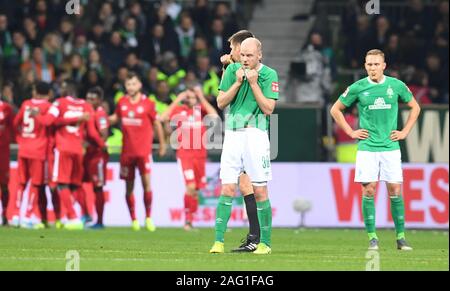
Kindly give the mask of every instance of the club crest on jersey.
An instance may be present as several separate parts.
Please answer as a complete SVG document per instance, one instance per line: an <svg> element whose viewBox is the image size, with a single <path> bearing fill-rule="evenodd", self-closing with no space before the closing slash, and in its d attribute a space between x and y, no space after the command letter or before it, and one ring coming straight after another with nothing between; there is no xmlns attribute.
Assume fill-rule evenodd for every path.
<svg viewBox="0 0 450 291"><path fill-rule="evenodd" d="M386 93L390 99L391 98L392 98L394 94L394 92L392 88L390 87L392 86L389 86Z"/></svg>
<svg viewBox="0 0 450 291"><path fill-rule="evenodd" d="M2 120L6 117L4 117L4 113L2 112L0 112L0 120Z"/></svg>
<svg viewBox="0 0 450 291"><path fill-rule="evenodd" d="M137 113L141 114L142 113L144 112L144 108L142 106L138 106L137 109Z"/></svg>

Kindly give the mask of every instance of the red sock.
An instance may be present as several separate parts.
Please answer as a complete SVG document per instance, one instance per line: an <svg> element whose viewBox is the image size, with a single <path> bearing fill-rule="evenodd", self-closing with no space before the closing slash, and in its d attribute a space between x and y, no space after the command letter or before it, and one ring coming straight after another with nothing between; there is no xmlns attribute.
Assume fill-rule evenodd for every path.
<svg viewBox="0 0 450 291"><path fill-rule="evenodd" d="M126 201L129 209L130 215L132 220L136 220L135 207L135 201L134 194L129 194L131 195L126 195Z"/></svg>
<svg viewBox="0 0 450 291"><path fill-rule="evenodd" d="M95 192L95 201L97 216L97 223L99 224L103 224L103 220L104 202L104 193L102 189L97 189Z"/></svg>
<svg viewBox="0 0 450 291"><path fill-rule="evenodd" d="M61 204L65 209L66 210L68 219L73 219L77 218L77 216L75 210L73 206L72 198L71 196L72 194L70 190L71 189L65 188L59 191L59 192L61 203Z"/></svg>
<svg viewBox="0 0 450 291"><path fill-rule="evenodd" d="M30 218L34 212L40 219L40 214L38 210L38 203L39 187L34 185L30 185L29 191L28 200L25 217L28 218Z"/></svg>
<svg viewBox="0 0 450 291"><path fill-rule="evenodd" d="M192 213L191 208L192 210L192 198L190 195L186 194L185 193L184 200L184 204L185 218L185 222L188 223L192 223L193 216Z"/></svg>
<svg viewBox="0 0 450 291"><path fill-rule="evenodd" d="M82 215L89 215L89 212L87 208L86 198L86 194L82 186L81 186L76 190L75 191L75 198L78 203L79 203L81 210Z"/></svg>
<svg viewBox="0 0 450 291"><path fill-rule="evenodd" d="M15 203L14 203L12 211L12 215L15 216L15 215L19 216L23 198L23 194L25 190L25 185L20 184L17 191Z"/></svg>
<svg viewBox="0 0 450 291"><path fill-rule="evenodd" d="M147 191L149 192L144 192L144 202L146 214L146 216L148 219L151 215L151 211L152 197L152 191Z"/></svg>
<svg viewBox="0 0 450 291"><path fill-rule="evenodd" d="M55 215L55 219L60 220L62 215L61 214L61 203L60 198L57 191L56 186L55 188L51 187L50 189L53 208Z"/></svg>
<svg viewBox="0 0 450 291"><path fill-rule="evenodd" d="M191 202L191 211L193 215L196 211L197 213L198 207L198 197L194 196L191 196L192 201Z"/></svg>

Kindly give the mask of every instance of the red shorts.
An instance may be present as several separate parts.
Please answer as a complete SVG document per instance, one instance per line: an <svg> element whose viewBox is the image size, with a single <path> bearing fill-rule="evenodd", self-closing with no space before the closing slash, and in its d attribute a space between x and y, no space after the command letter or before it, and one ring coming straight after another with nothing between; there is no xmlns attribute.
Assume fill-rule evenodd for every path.
<svg viewBox="0 0 450 291"><path fill-rule="evenodd" d="M4 150L0 148L0 185L6 185L9 183L10 167L10 161L9 150L2 151Z"/></svg>
<svg viewBox="0 0 450 291"><path fill-rule="evenodd" d="M95 187L100 187L105 185L106 178L107 164L108 158L109 158L107 154L95 155L91 155L85 154L83 161L84 173L83 182L92 182Z"/></svg>
<svg viewBox="0 0 450 291"><path fill-rule="evenodd" d="M21 157L18 157L18 175L20 184L26 184L31 178L31 184L36 186L45 184L46 178L45 160L41 160Z"/></svg>
<svg viewBox="0 0 450 291"><path fill-rule="evenodd" d="M194 158L190 157L188 158L179 158L177 159L180 166L181 166L182 172L186 185L194 183L197 190L205 187L206 183L205 169L206 163L206 158Z"/></svg>
<svg viewBox="0 0 450 291"><path fill-rule="evenodd" d="M55 157L53 168L52 177L52 181L61 184L69 184L76 185L80 186L82 184L83 172L83 156L80 154L61 152L55 149Z"/></svg>
<svg viewBox="0 0 450 291"><path fill-rule="evenodd" d="M139 171L141 176L145 174L150 174L151 168L152 157L150 154L149 156L143 157L121 156L120 161L120 178L124 180L130 181L134 181L135 177L135 168L137 167Z"/></svg>

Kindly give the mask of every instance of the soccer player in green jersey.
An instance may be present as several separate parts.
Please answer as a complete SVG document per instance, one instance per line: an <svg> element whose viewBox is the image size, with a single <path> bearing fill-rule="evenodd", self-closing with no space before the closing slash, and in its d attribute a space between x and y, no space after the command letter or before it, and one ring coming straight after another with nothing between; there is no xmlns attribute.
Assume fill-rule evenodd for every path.
<svg viewBox="0 0 450 291"><path fill-rule="evenodd" d="M239 177L238 181L239 189L244 198L244 199L249 226L249 232L239 247L232 250L234 252L253 252L260 241L260 228L257 213L257 205L252 184L248 175L244 172L242 172ZM249 30L240 30L231 36L228 40L230 44L231 52L220 57L220 59L223 66L223 73L226 69L226 67L231 64L240 62L240 50L241 44L246 38L255 37ZM221 75L223 79L225 74Z"/></svg>
<svg viewBox="0 0 450 291"><path fill-rule="evenodd" d="M375 208L374 197L378 181L386 181L390 200L391 212L396 231L397 246L398 250L412 250L405 240L404 204L401 194L401 186L403 179L401 163L401 155L399 141L405 139L414 125L420 113L420 108L407 86L401 80L383 75L386 67L384 53L380 50L374 49L367 52L365 60L365 66L368 76L352 84L339 98L332 107L330 112L337 124L351 137L359 140L356 160L355 181L362 184L362 209L365 225L369 239L369 250L378 250L378 239L375 229ZM360 129L353 130L346 121L342 112L345 108L351 106L356 101L360 118ZM409 116L402 130L397 130L398 102L405 102L410 109Z"/></svg>
<svg viewBox="0 0 450 291"><path fill-rule="evenodd" d="M240 52L240 63L229 64L219 87L220 91L217 99L219 108L223 109L230 104L230 111L226 119L225 137L222 151L220 176L222 183L222 191L216 211L215 242L209 253L224 253L224 236L231 213L232 202L239 176L244 170L247 174L252 183L257 203L257 212L261 233L260 243L256 247L255 254L271 254L271 246L272 211L268 195L267 184L272 178L270 162L270 144L267 133L270 115L273 111L278 97L278 77L276 71L266 66L260 62L262 58L262 46L259 40L255 38L247 38L241 43Z"/></svg>

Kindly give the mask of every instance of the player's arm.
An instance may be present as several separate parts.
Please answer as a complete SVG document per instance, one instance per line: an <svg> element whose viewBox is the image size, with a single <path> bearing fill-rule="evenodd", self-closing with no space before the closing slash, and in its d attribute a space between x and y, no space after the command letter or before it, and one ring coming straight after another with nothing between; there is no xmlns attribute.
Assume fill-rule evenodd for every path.
<svg viewBox="0 0 450 291"><path fill-rule="evenodd" d="M89 113L85 112L80 116L76 117L60 117L60 116L56 118L53 124L57 126L77 125L89 120L91 118L90 117Z"/></svg>
<svg viewBox="0 0 450 291"><path fill-rule="evenodd" d="M272 114L275 108L276 100L274 99L267 98L263 93L257 82L258 78L258 72L254 69L247 71L246 76L256 100L257 103L262 112L266 115L268 115Z"/></svg>
<svg viewBox="0 0 450 291"><path fill-rule="evenodd" d="M21 127L23 120L24 114L24 110L25 110L23 106L22 105L18 113L15 117L13 121L13 126L15 130L17 130Z"/></svg>
<svg viewBox="0 0 450 291"><path fill-rule="evenodd" d="M88 119L90 120L86 121L86 126L88 138L92 140L101 148L105 148L105 143L103 139L100 136L95 126L95 123L93 119Z"/></svg>
<svg viewBox="0 0 450 291"><path fill-rule="evenodd" d="M415 124L417 120L421 110L420 106L415 99L416 98L412 98L408 103L407 101L407 105L410 109L409 115L407 121L405 125L401 131L395 130L391 132L391 137L390 135L391 140L396 141L405 139Z"/></svg>
<svg viewBox="0 0 450 291"><path fill-rule="evenodd" d="M116 125L119 121L119 115L118 117L117 113L114 113L108 117L109 124L112 125Z"/></svg>
<svg viewBox="0 0 450 291"><path fill-rule="evenodd" d="M199 86L197 86L193 89L201 105L205 110L207 114L208 115L212 117L218 117L218 114L214 107L209 103L204 95L202 88Z"/></svg>
<svg viewBox="0 0 450 291"><path fill-rule="evenodd" d="M353 130L346 120L343 113L343 110L345 110L346 106L338 99L331 108L330 113L333 118L338 126L343 129L345 133L349 136L354 139L359 139L363 140L367 138L368 138L368 130L364 129Z"/></svg>
<svg viewBox="0 0 450 291"><path fill-rule="evenodd" d="M179 93L176 98L169 106L160 116L160 120L164 122L169 120L171 115L173 111L178 105L181 102L186 98L186 91L182 91L184 92Z"/></svg>
<svg viewBox="0 0 450 291"><path fill-rule="evenodd" d="M159 142L159 156L161 157L165 155L167 150L165 140L164 132L162 124L160 120L155 119L154 122L154 128L157 134Z"/></svg>
<svg viewBox="0 0 450 291"><path fill-rule="evenodd" d="M37 121L45 126L49 126L55 124L55 123L59 116L60 112L59 108L57 106L53 105L52 105L46 114L41 114L38 108L32 108L30 112L30 116L34 117L36 121Z"/></svg>
<svg viewBox="0 0 450 291"><path fill-rule="evenodd" d="M226 91L220 90L218 95L217 100L218 107L222 110L230 104L236 96L242 84L244 76L244 72L243 68L241 68L236 71L236 80ZM224 83L225 79L230 77L229 70L228 68L226 72L225 71L225 76L222 81Z"/></svg>

